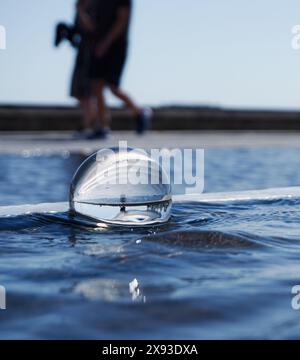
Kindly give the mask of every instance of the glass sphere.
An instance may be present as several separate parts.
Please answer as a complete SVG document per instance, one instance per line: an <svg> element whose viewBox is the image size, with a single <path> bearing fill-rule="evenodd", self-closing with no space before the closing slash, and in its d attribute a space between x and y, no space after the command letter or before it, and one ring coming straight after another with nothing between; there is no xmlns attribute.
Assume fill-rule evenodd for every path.
<svg viewBox="0 0 300 360"><path fill-rule="evenodd" d="M103 149L92 155L79 167L72 181L70 191L70 211L71 215L80 214L99 222L121 225L147 225L164 222L170 218L170 214L172 203L171 188L169 178L166 173L157 161L153 160L147 153L141 150L135 150L127 148L113 148L111 149Z"/></svg>

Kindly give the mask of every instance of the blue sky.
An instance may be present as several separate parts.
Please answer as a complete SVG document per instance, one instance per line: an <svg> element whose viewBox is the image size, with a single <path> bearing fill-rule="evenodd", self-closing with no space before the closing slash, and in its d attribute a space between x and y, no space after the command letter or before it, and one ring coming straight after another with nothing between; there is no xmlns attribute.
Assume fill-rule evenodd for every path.
<svg viewBox="0 0 300 360"><path fill-rule="evenodd" d="M219 105L229 107L264 108L300 108L300 50L296 51L291 48L291 29L293 25L300 24L300 4L298 0L166 0L135 0L134 16L131 31L131 41L130 54L123 82L124 88L131 92L141 103L150 105L179 104ZM68 96L69 82L75 55L74 51L66 45L57 50L52 47L54 24L60 20L72 21L75 0L1 0L0 24L5 26L7 34L7 51L0 50L0 103L71 104L75 102Z"/></svg>

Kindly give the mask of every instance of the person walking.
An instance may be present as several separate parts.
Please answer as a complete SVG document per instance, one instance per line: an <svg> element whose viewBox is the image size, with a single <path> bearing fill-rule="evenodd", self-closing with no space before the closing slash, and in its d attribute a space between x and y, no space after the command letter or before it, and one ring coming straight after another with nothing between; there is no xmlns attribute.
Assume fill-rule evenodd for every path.
<svg viewBox="0 0 300 360"><path fill-rule="evenodd" d="M90 93L95 96L97 108L97 121L92 134L88 135L88 139L105 139L110 133L111 122L109 116L104 94L105 89L108 89L130 109L136 121L136 131L140 134L144 133L150 126L152 115L151 109L139 107L135 102L121 87L121 80L128 53L128 38L132 9L132 0L86 0L93 2L92 11L82 2L78 3L77 10L78 22L90 41L81 45L82 48L87 44L88 49L83 49L82 54L88 58L87 94L90 96L81 98L82 107L87 109L87 114L90 114L91 108L91 100ZM87 115L87 125L90 124L90 115ZM84 87L86 81L78 81Z"/></svg>

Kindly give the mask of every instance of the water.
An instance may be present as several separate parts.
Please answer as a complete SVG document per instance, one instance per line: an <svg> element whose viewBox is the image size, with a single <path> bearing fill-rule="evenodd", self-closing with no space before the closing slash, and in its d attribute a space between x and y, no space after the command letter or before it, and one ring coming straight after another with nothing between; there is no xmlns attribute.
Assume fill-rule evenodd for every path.
<svg viewBox="0 0 300 360"><path fill-rule="evenodd" d="M7 311L0 311L0 338L103 339L137 339L141 338L162 339L190 338L194 339L273 338L300 338L300 313L291 308L291 288L300 283L300 198L282 198L274 200L260 200L253 198L244 201L204 203L193 202L173 203L171 221L160 226L143 228L95 227L83 219L72 222L66 213L52 214L34 213L0 218L0 283L7 288ZM206 192L241 190L282 186L300 185L300 151L295 149L267 150L211 150L206 152ZM63 156L27 158L16 157L0 158L1 172L0 177L1 205L67 201L69 183L73 173L82 160L81 156L72 156L67 159Z"/></svg>

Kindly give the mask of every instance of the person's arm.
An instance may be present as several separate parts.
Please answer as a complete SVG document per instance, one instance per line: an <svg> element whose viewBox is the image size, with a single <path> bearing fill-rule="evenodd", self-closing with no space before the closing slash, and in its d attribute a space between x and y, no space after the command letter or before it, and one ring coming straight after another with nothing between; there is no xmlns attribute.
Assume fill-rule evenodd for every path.
<svg viewBox="0 0 300 360"><path fill-rule="evenodd" d="M126 31L130 16L130 8L127 6L123 6L118 9L117 19L115 23L113 25L111 29L106 36L98 45L96 50L96 54L98 57L102 57L114 42Z"/></svg>

